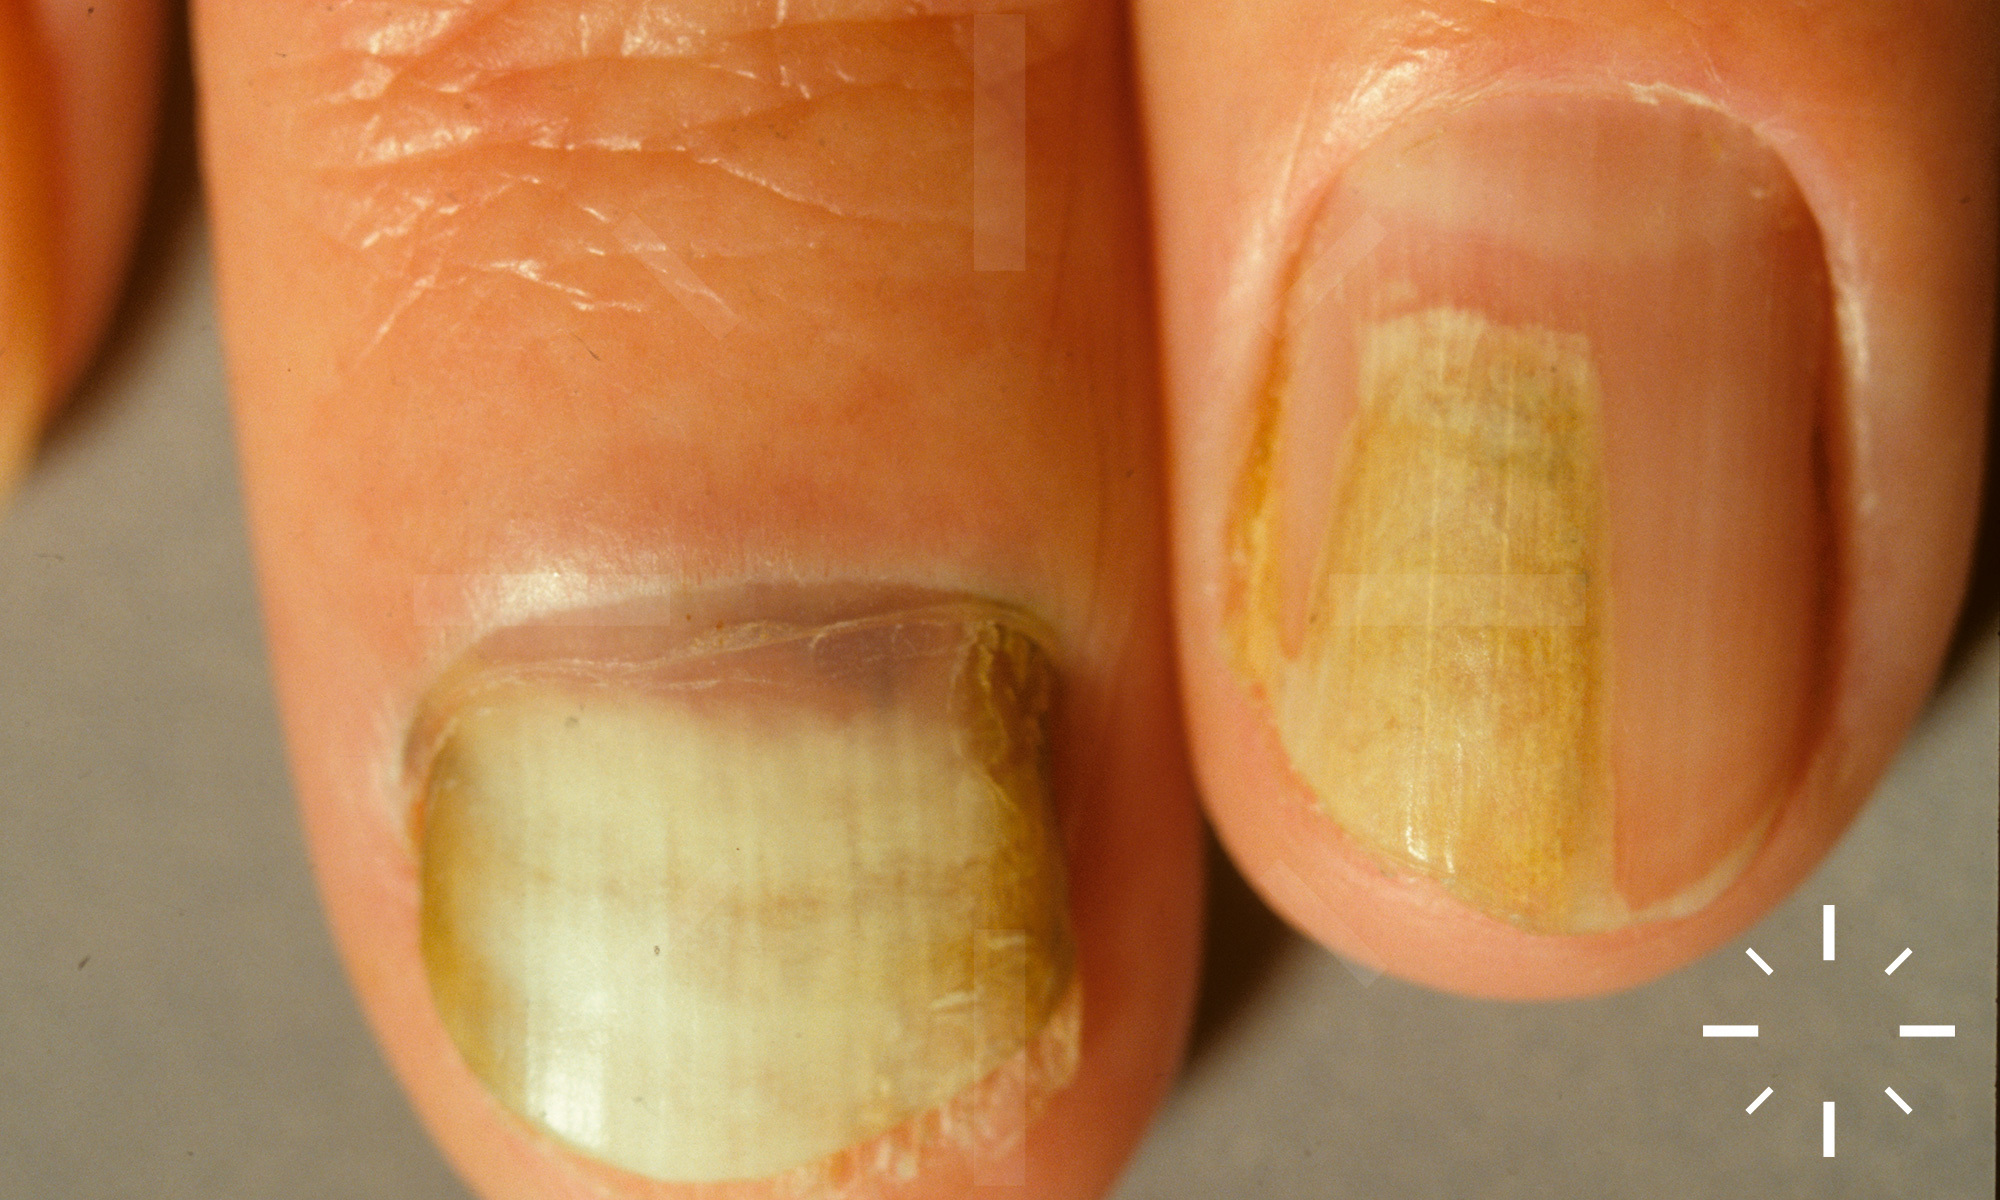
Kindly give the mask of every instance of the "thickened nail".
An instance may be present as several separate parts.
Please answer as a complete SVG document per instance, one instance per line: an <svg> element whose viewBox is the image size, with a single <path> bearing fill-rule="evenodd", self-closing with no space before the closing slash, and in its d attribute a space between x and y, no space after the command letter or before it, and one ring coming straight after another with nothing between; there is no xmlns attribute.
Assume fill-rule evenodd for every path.
<svg viewBox="0 0 2000 1200"><path fill-rule="evenodd" d="M1049 791L1046 729L1054 675L1022 616L993 604L906 596L835 605L768 594L747 614L660 605L645 615L513 629L484 642L434 689L412 739L421 862L423 954L439 1014L468 1066L508 1108L577 1150L637 1174L677 1182L762 1178L814 1164L887 1135L920 1150L922 1119L1010 1069L1032 1101L1062 1084L1075 1063L1077 1002L1060 843Z"/></svg>

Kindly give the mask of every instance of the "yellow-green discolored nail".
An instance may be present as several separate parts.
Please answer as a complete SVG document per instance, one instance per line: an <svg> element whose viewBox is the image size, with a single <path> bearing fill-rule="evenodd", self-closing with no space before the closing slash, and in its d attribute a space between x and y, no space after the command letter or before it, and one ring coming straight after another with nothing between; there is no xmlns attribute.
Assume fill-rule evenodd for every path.
<svg viewBox="0 0 2000 1200"><path fill-rule="evenodd" d="M886 1135L911 1152L939 1125L921 1120L1006 1070L1033 1101L1063 1084L1075 1065L1078 999L1046 740L1054 677L1049 660L1021 614L988 603L903 597L840 613L728 620L660 609L644 622L531 626L488 639L439 683L418 723L411 759L419 788L423 955L439 1015L467 1064L503 1104L541 1130L604 1163L659 1180L760 1179L813 1165Z"/></svg>

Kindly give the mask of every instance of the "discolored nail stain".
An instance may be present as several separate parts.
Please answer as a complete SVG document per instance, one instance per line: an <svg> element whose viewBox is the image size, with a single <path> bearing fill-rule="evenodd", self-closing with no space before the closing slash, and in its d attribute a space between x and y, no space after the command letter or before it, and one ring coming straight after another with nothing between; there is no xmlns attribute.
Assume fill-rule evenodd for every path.
<svg viewBox="0 0 2000 1200"><path fill-rule="evenodd" d="M1002 606L959 600L806 621L761 618L513 632L446 675L419 722L412 753L419 786L423 954L439 1014L469 1067L508 1108L578 1151L649 1178L690 1182L764 1178L821 1164L885 1136L906 1157L931 1139L992 1123L957 1110L1002 1076L1020 1116L1067 1080L1076 1063L1078 995L1047 743L1055 671L1025 620Z"/></svg>
<svg viewBox="0 0 2000 1200"><path fill-rule="evenodd" d="M1341 458L1331 517L1299 620L1285 620L1270 473L1255 462L1246 479L1235 533L1244 588L1235 622L1239 663L1265 690L1280 743L1323 811L1364 846L1393 865L1437 878L1466 900L1532 929L1567 928L1589 923L1608 880L1611 789L1607 766L1603 483L1597 419L1599 389L1584 339L1537 328L1500 325L1468 310L1436 308L1372 324L1361 338L1357 410Z"/></svg>

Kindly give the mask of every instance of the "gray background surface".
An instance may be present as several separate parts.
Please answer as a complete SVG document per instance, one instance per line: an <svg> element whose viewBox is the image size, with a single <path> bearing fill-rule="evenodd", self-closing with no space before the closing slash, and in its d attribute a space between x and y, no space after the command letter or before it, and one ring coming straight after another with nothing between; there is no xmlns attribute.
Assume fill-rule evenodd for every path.
<svg viewBox="0 0 2000 1200"><path fill-rule="evenodd" d="M267 684L227 419L182 83L135 284L109 349L0 528L0 1198L462 1198L465 1194L418 1128L373 1048L323 932L294 818ZM1799 895L1738 942L1665 981L1610 1000L1535 1006L1480 1005L1353 973L1281 928L1218 863L1203 1008L1189 1069L1118 1192L1119 1198L1819 1196L1990 1197L1993 1189L1997 720L2000 698L1990 528L1982 588L1945 685L1867 814ZM1839 905L1838 961L1818 961L1820 904ZM1839 1157L1819 1157L1820 1100L1839 1103ZM1701 1040L1700 1025L1758 1022L1757 1042ZM1953 1041L1898 1040L1904 1022L1956 1024ZM1767 979L1741 952L1748 944L1777 970ZM1915 1109L1905 1117L1882 1093L1892 1085ZM1742 1109L1767 1084L1776 1090L1754 1116ZM1915 951L1892 978L1882 970L1906 945Z"/></svg>

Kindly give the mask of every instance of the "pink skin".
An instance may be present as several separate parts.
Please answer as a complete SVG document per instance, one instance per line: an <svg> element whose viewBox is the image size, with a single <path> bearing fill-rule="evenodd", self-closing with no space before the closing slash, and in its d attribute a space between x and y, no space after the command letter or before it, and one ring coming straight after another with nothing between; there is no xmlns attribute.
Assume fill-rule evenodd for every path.
<svg viewBox="0 0 2000 1200"><path fill-rule="evenodd" d="M549 571L573 603L641 577L663 592L746 579L907 583L1017 603L1052 625L1064 688L1056 796L1066 830L1085 1013L1081 1067L1028 1132L1030 1194L1087 1197L1108 1186L1170 1080L1193 997L1200 894L1197 826L1172 698L1154 404L1134 144L1105 7L1071 30L1036 21L1030 121L1066 134L1029 143L1035 239L1027 272L974 274L965 229L923 207L958 187L959 157L908 152L956 134L969 93L833 87L739 126L638 102L676 93L678 59L600 60L588 68L621 104L566 88L568 65L536 63L431 94L425 72L452 73L453 36L408 58L350 49L390 39L368 9L213 0L196 8L208 165L248 498L293 765L326 905L364 1006L425 1121L467 1178L488 1196L763 1196L783 1188L650 1183L563 1150L496 1105L461 1060L432 1008L419 952L417 866L403 831L413 799L398 771L405 728L436 672L486 627L511 619L482 582L497 574ZM738 317L722 337L656 283L644 258L616 242L627 213L669 242ZM863 74L886 45L920 70L951 31L919 22L880 20L826 35L830 60ZM913 1179L855 1193L920 1199L964 1193L971 1167L963 1150L942 1147ZM464 148L437 154L371 139L402 121L455 121L476 111ZM608 127L624 145L708 139L699 155L648 149L620 154L542 150L530 140ZM503 14L562 40L567 5L514 3ZM381 62L397 73L383 99L347 99ZM363 144L397 161L356 165ZM761 53L755 31L729 52Z"/></svg>
<svg viewBox="0 0 2000 1200"><path fill-rule="evenodd" d="M1165 340L1170 517L1162 526L1138 173L1117 48L1085 36L1081 95L1033 89L1039 113L1077 118L1054 160L1092 163L1058 191L1085 231L1061 288L996 294L1007 346L1091 348L1094 388L1037 390L1035 363L940 379L937 353L985 335L984 313L916 304L885 313L867 279L796 261L785 281L815 287L879 366L815 413L837 437L785 441L767 395L815 396L809 364L773 345L708 376L715 345L698 326L661 330L659 313L606 317L589 329L633 357L610 373L582 377L552 342L530 371L511 373L480 353L573 314L532 297L478 313L501 324L456 343L425 341L421 321L371 355L368 289L411 282L324 247L326 179L274 142L273 112L299 112L306 84L270 65L310 44L314 3L208 0L195 5L223 291L252 511L293 760L323 895L359 995L427 1123L473 1183L490 1196L685 1196L565 1156L495 1107L459 1062L433 1016L415 946L416 895L393 765L402 720L456 636L412 619L411 575L542 569L730 575L773 562L976 590L1031 605L1059 628L1071 690L1064 785L1087 1010L1083 1069L1034 1127L1030 1195L1083 1198L1106 1188L1170 1081L1189 1006L1200 890L1165 612L1176 601L1186 723L1212 817L1243 869L1282 914L1334 949L1441 988L1497 996L1576 995L1624 987L1667 972L1743 929L1815 867L1864 799L1929 686L1960 591L1974 509L1992 304L1995 6L1976 0L1788 6L1665 0L1140 4L1135 14ZM1342 164L1402 111L1496 78L1530 84L1659 82L1713 98L1765 133L1790 165L1823 230L1849 357L1837 432L1841 565L1826 735L1762 852L1734 888L1694 918L1591 938L1531 938L1449 901L1434 887L1386 879L1310 811L1250 694L1219 651L1225 516L1247 434L1248 395L1287 251ZM158 7L120 7L130 25L100 41L81 0L42 0L54 56L65 188L57 330L63 378L74 378L110 302L144 167ZM687 385L677 421L636 423L630 397L664 378ZM967 1164L946 1154L900 1196L964 1195ZM910 399L987 386L988 407ZM448 398L469 393L512 399L475 414ZM432 331L466 327L464 309L438 317ZM1178 573L1170 591L1161 565L1170 536Z"/></svg>
<svg viewBox="0 0 2000 1200"><path fill-rule="evenodd" d="M1993 90L1991 44L1991 12L1959 4L1849 5L1811 13L1722 3L1401 4L1378 0L1227 21L1203 5L1163 8L1140 22L1140 56L1154 143L1174 149L1156 160L1155 211L1162 257L1179 629L1193 748L1210 815L1240 866L1279 911L1326 945L1438 988L1505 997L1578 996L1633 985L1693 959L1749 925L1817 865L1864 800L1928 689L1962 589L1973 523L1991 318ZM1764 133L1789 165L1824 232L1837 313L1850 349L1833 441L1839 560L1826 726L1800 785L1782 799L1769 840L1737 884L1689 918L1589 937L1534 938L1449 900L1437 887L1387 877L1309 808L1251 692L1223 654L1228 500L1242 461L1267 324L1291 247L1340 166L1406 111L1487 85L1617 89L1635 81L1707 96Z"/></svg>
<svg viewBox="0 0 2000 1200"><path fill-rule="evenodd" d="M56 162L56 251L60 266L54 316L55 394L66 392L80 377L112 311L135 229L152 150L165 25L160 0L141 0L112 7L87 0L33 0L35 16L48 70Z"/></svg>
<svg viewBox="0 0 2000 1200"><path fill-rule="evenodd" d="M8 76L0 90L0 158L7 185L0 188L0 277L0 305L15 306L0 316L0 341L19 337L0 376L0 492L10 491L51 413L83 373L110 316L134 234L152 145L162 53L163 12L158 0L140 0L100 14L84 0L7 0L0 8L0 64Z"/></svg>

